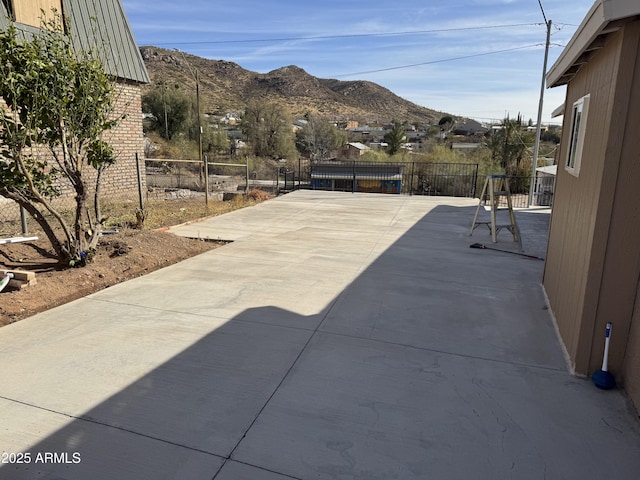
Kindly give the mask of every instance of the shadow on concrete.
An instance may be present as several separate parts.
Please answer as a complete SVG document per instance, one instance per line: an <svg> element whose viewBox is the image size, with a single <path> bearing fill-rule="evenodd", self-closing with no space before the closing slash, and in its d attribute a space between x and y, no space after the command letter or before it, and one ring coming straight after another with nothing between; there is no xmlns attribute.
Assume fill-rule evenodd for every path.
<svg viewBox="0 0 640 480"><path fill-rule="evenodd" d="M415 479L584 478L635 479L640 468L640 429L621 394L596 392L588 382L569 376L539 285L544 263L507 254L469 249L470 243L491 241L480 230L468 237L474 207L436 206L362 272L322 311L307 317L269 306L248 309L217 327L172 358L80 416L11 398L0 398L4 415L27 419L25 428L33 428L32 463L1 465L0 477L9 479L217 479ZM524 238L546 238L548 215L518 214ZM156 311L157 322L170 322L176 311ZM35 463L36 454L58 454L49 463ZM544 255L544 245L537 239L527 251ZM36 442L45 425L52 433ZM206 316L198 315L197 322L208 322Z"/></svg>

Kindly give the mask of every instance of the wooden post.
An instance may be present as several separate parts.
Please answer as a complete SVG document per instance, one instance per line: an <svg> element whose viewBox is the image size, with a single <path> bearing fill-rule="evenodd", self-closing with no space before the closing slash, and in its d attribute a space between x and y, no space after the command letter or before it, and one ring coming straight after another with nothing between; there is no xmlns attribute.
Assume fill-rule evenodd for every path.
<svg viewBox="0 0 640 480"><path fill-rule="evenodd" d="M137 152L135 155L138 186L139 200L139 207L141 211L144 210L144 204L143 189L141 171L139 163L139 155Z"/></svg>

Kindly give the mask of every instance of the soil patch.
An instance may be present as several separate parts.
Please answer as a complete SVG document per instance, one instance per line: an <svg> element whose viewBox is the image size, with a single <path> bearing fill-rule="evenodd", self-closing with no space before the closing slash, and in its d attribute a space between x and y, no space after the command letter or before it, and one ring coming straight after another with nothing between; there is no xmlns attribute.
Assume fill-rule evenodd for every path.
<svg viewBox="0 0 640 480"><path fill-rule="evenodd" d="M0 246L0 268L29 270L36 272L36 284L27 286L19 290L7 288L0 293L0 326L6 325L35 314L85 296L113 285L148 273L218 247L225 243L188 239L166 232L127 229L118 233L103 236L99 245L93 262L85 267L60 270L46 239L28 243L19 243Z"/></svg>

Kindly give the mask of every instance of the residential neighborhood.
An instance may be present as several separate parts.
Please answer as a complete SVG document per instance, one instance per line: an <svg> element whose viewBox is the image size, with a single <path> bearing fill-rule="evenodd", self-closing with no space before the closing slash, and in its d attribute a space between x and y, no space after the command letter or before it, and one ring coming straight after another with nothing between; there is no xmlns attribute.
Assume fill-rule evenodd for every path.
<svg viewBox="0 0 640 480"><path fill-rule="evenodd" d="M568 7L561 1L490 2L480 11L474 1L401 10L381 0L357 8L334 0L288 8L242 1L225 6L197 0L188 5L111 0L3 0L0 4L0 372L0 479L136 480L435 479L637 479L640 468L640 224L636 187L640 182L640 4L635 0L590 0ZM530 49L544 54L544 66L524 84L507 59L527 71ZM393 92L411 79L410 96L427 91L438 108L424 107ZM547 44L524 42L542 24L546 28ZM328 63L339 73L324 77L307 73ZM466 73L499 77L496 90ZM485 34L500 44L488 52ZM256 68L267 60L288 66ZM452 114L438 101L449 96ZM183 31L183 9L192 16ZM257 70L240 67L241 58Z"/></svg>

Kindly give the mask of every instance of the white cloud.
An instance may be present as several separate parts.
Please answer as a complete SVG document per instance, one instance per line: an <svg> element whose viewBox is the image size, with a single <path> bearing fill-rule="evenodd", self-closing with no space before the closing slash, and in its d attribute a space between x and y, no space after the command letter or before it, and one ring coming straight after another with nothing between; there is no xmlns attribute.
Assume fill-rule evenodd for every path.
<svg viewBox="0 0 640 480"><path fill-rule="evenodd" d="M230 2L214 2L199 0L184 3L162 0L151 3L137 0L122 0L139 43L175 48L205 57L233 61L252 71L266 72L287 65L296 64L313 75L325 78L366 71L431 62L437 63L349 77L376 81L401 96L428 107L461 115L500 118L507 112L536 117L543 56L543 47L491 55L480 55L487 52L544 43L545 30L538 2L515 0L462 0L405 6L389 0L371 0L364 4L358 0L326 0L320 2L237 0ZM591 6L592 0L543 0L546 16L554 21L552 43L566 44L575 29L577 25ZM563 94L554 90L546 91L545 112L550 112L561 103ZM462 29L429 33L365 36L356 35L447 29ZM534 23L539 25L498 28L472 28L479 27ZM549 67L562 50L555 46L550 52ZM445 60L472 55L477 57L441 62Z"/></svg>

